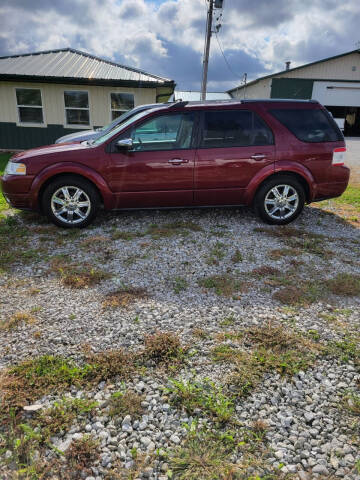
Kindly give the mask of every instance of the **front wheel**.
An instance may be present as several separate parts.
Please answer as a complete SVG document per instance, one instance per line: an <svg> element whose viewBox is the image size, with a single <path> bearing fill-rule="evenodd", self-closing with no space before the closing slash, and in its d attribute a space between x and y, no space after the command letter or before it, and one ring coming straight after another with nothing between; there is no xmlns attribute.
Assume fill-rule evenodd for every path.
<svg viewBox="0 0 360 480"><path fill-rule="evenodd" d="M265 182L259 189L255 197L254 205L257 213L266 223L281 225L287 224L297 218L303 209L305 202L305 195L303 187L297 179L293 177L285 175L280 175Z"/></svg>
<svg viewBox="0 0 360 480"><path fill-rule="evenodd" d="M85 180L72 175L68 175L55 180L46 187L42 199L42 204L44 212L52 222L61 227L68 228L81 228L89 225L96 216L99 206L99 196L92 184Z"/></svg>

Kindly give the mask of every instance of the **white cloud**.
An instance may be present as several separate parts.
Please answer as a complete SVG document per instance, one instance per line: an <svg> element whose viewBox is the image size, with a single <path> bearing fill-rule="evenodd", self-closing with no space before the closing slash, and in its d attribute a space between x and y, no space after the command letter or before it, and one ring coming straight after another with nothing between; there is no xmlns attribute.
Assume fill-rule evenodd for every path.
<svg viewBox="0 0 360 480"><path fill-rule="evenodd" d="M0 37L0 55L68 47L82 49L99 56L126 63L175 79L184 87L199 88L206 16L205 0L164 0L160 3L143 0L54 0L50 3L44 0L3 0L0 9L0 22L2 26ZM248 2L248 0L225 0L223 27L220 34L222 44L234 70L241 76L246 70L251 77L283 69L285 60L292 60L293 66L354 49L360 20L360 3L356 0L350 0L346 3L329 0L281 0ZM209 79L213 87L238 84L238 79L229 72L214 39L212 45L212 53Z"/></svg>

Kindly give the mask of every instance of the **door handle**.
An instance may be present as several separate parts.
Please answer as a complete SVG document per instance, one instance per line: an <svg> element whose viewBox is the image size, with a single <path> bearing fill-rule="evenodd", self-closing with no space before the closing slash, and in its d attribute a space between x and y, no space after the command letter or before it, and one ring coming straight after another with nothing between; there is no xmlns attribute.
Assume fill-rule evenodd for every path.
<svg viewBox="0 0 360 480"><path fill-rule="evenodd" d="M179 165L183 163L187 163L190 161L186 159L176 158L172 158L174 159L170 159L169 158L168 163L170 163L174 165Z"/></svg>
<svg viewBox="0 0 360 480"><path fill-rule="evenodd" d="M267 157L266 156L265 154L264 154L255 154L249 157L252 159L257 160L261 160Z"/></svg>

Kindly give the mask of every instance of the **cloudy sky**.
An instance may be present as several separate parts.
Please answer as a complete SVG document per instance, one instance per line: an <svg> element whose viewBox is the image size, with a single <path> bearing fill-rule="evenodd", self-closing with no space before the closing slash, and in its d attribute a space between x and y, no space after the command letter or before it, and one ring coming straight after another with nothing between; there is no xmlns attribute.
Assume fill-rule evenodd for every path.
<svg viewBox="0 0 360 480"><path fill-rule="evenodd" d="M137 67L175 80L179 90L200 89L202 57L206 18L207 0L0 0L0 55L8 55L68 47L79 49L124 64ZM291 67L355 49L360 39L360 0L264 0L224 0L222 27L217 37L212 38L209 74L209 91L223 91L239 84L245 71L250 79L284 69L284 61L292 60ZM227 64L222 56L219 43L224 52Z"/></svg>

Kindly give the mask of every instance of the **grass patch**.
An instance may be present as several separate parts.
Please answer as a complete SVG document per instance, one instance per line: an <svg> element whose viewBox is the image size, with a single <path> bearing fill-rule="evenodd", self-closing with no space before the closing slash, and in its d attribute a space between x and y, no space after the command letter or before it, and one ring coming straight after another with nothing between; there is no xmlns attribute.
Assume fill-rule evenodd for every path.
<svg viewBox="0 0 360 480"><path fill-rule="evenodd" d="M36 426L40 428L43 439L49 441L50 437L62 431L68 430L76 419L80 416L91 414L97 406L97 402L86 399L76 398L65 398L56 402L49 408L43 412L40 413L34 420L34 427Z"/></svg>
<svg viewBox="0 0 360 480"><path fill-rule="evenodd" d="M346 410L352 414L360 417L360 395L358 395L352 392L350 392L345 395L343 399L343 405Z"/></svg>
<svg viewBox="0 0 360 480"><path fill-rule="evenodd" d="M183 358L187 348L182 347L180 340L177 334L169 332L156 332L155 334L145 336L145 346L143 354L144 357L158 364L172 364L180 362Z"/></svg>
<svg viewBox="0 0 360 480"><path fill-rule="evenodd" d="M124 287L113 292L108 293L105 298L102 304L104 308L112 308L127 307L131 304L141 299L147 298L148 296L146 289L138 287Z"/></svg>
<svg viewBox="0 0 360 480"><path fill-rule="evenodd" d="M207 379L201 382L193 380L170 380L170 387L166 388L166 392L170 397L170 401L175 405L184 408L188 414L193 415L197 413L205 414L209 416L215 421L221 423L227 422L233 417L234 411L234 405L233 400L223 393L223 389Z"/></svg>
<svg viewBox="0 0 360 480"><path fill-rule="evenodd" d="M101 270L96 269L91 265L86 264L81 266L76 264L66 263L65 259L57 258L51 262L51 269L60 276L61 282L64 286L79 289L93 286L110 277L110 274Z"/></svg>
<svg viewBox="0 0 360 480"><path fill-rule="evenodd" d="M248 283L244 281L240 280L229 274L224 274L220 275L215 275L203 278L198 281L199 285L207 289L214 289L216 294L220 296L231 296L238 292L243 292L247 291L248 287Z"/></svg>
<svg viewBox="0 0 360 480"><path fill-rule="evenodd" d="M112 417L117 416L124 417L129 414L133 419L138 419L144 414L144 409L141 405L142 401L144 400L144 396L138 394L130 390L125 392L115 392L111 395L109 403L109 415Z"/></svg>
<svg viewBox="0 0 360 480"><path fill-rule="evenodd" d="M225 249L226 245L221 242L217 241L211 248L209 254L209 255L206 260L207 265L217 265L221 259L222 260L226 255L226 253Z"/></svg>
<svg viewBox="0 0 360 480"><path fill-rule="evenodd" d="M267 372L275 371L283 375L291 376L301 370L306 370L323 350L320 344L301 335L279 326L269 325L265 327L256 327L242 331L232 336L233 340L241 341L246 349L242 349L225 344L221 344L214 348L212 352L215 361L232 363L234 368L228 379L228 383L236 387L237 395L242 396L247 394L262 381L263 375Z"/></svg>
<svg viewBox="0 0 360 480"><path fill-rule="evenodd" d="M340 273L333 278L326 281L326 285L331 292L336 295L347 296L355 296L360 295L360 276L348 273Z"/></svg>
<svg viewBox="0 0 360 480"><path fill-rule="evenodd" d="M112 232L111 237L114 240L119 240L130 241L136 238L139 238L144 236L145 235L139 232L135 232L123 231L116 230Z"/></svg>
<svg viewBox="0 0 360 480"><path fill-rule="evenodd" d="M158 239L164 237L171 237L175 235L187 235L191 232L196 232L203 231L202 227L195 223L190 221L177 221L175 222L167 223L160 226L153 224L149 226L145 233L147 235L151 235L154 239Z"/></svg>
<svg viewBox="0 0 360 480"><path fill-rule="evenodd" d="M6 411L12 408L17 409L31 403L45 394L64 391L73 385L79 386L90 386L103 380L118 376L126 379L134 369L134 358L122 350L118 350L89 355L85 364L79 366L74 361L58 356L46 355L25 361L1 372L2 396L2 403L1 408Z"/></svg>
<svg viewBox="0 0 360 480"><path fill-rule="evenodd" d="M188 283L186 279L182 277L175 277L173 281L173 289L176 294L178 294L187 289L188 287Z"/></svg>
<svg viewBox="0 0 360 480"><path fill-rule="evenodd" d="M81 247L87 250L92 250L90 249L95 248L108 243L109 239L108 237L102 236L90 236L82 241L80 244Z"/></svg>
<svg viewBox="0 0 360 480"><path fill-rule="evenodd" d="M8 320L2 321L0 323L0 330L9 330L15 328L21 324L24 323L31 325L37 322L36 318L29 313L25 312L18 312L13 315Z"/></svg>
<svg viewBox="0 0 360 480"><path fill-rule="evenodd" d="M239 263L243 261L243 256L240 251L239 249L236 249L234 253L231 258L231 261L234 263Z"/></svg>
<svg viewBox="0 0 360 480"><path fill-rule="evenodd" d="M100 457L98 448L99 442L89 435L85 435L84 437L78 440L73 440L65 454L66 468L71 474L71 478L82 478L82 474L92 474L91 468Z"/></svg>

